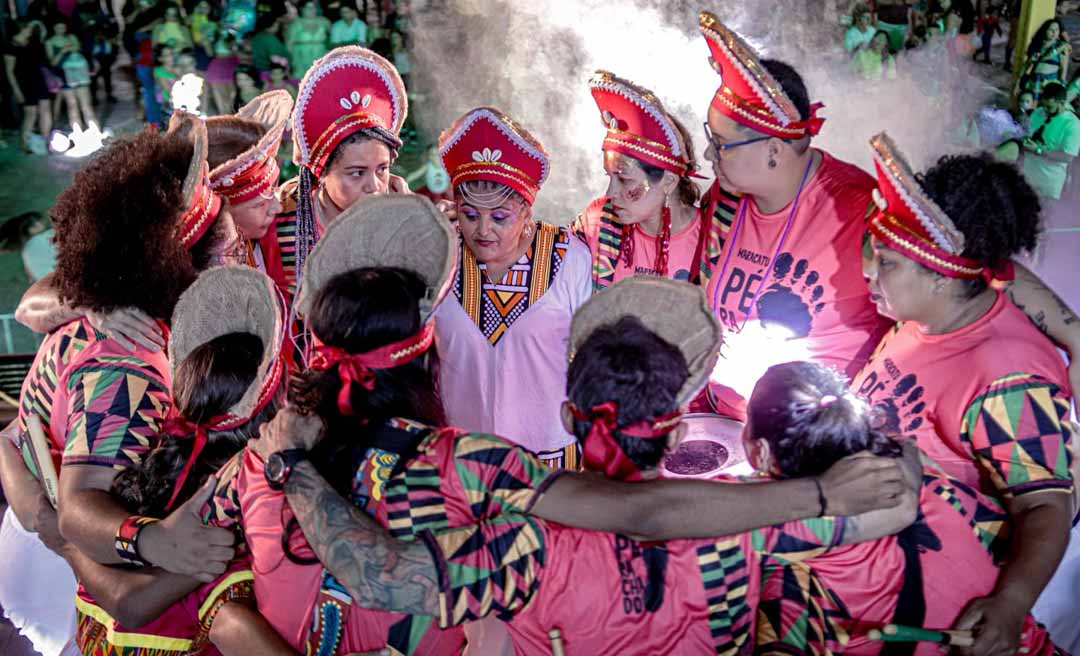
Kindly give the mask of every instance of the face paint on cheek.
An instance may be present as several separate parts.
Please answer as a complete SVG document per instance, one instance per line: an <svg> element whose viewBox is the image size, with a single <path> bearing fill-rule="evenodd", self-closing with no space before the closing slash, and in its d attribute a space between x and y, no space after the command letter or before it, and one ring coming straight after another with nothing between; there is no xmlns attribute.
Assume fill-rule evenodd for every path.
<svg viewBox="0 0 1080 656"><path fill-rule="evenodd" d="M626 197L630 200L635 202L641 199L649 190L649 185L647 180L640 185L627 189L626 193Z"/></svg>

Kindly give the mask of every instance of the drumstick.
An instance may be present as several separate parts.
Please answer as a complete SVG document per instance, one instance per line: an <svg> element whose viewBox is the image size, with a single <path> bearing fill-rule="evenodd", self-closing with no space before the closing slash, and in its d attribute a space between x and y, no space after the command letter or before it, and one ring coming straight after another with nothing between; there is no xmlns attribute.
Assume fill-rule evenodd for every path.
<svg viewBox="0 0 1080 656"><path fill-rule="evenodd" d="M49 448L49 441L45 433L39 417L34 413L29 413L25 420L31 444L31 455L40 477L46 496L54 508L57 506L58 486L58 477Z"/></svg>
<svg viewBox="0 0 1080 656"><path fill-rule="evenodd" d="M561 635L561 631L557 628L552 628L548 633L552 650L552 656L565 656L565 650Z"/></svg>
<svg viewBox="0 0 1080 656"><path fill-rule="evenodd" d="M869 639L890 642L932 642L964 647L971 646L975 643L972 632L968 630L936 630L892 624L888 624L880 629L870 630L867 635Z"/></svg>

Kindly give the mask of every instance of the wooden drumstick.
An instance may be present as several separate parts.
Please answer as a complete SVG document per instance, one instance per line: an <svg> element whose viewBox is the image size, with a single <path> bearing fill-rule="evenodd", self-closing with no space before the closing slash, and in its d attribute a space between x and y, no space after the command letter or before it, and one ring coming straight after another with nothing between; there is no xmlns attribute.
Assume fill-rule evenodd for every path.
<svg viewBox="0 0 1080 656"><path fill-rule="evenodd" d="M870 630L867 635L868 639L892 642L932 642L963 647L971 646L975 643L971 630L934 630L893 624L889 624L879 629Z"/></svg>
<svg viewBox="0 0 1080 656"><path fill-rule="evenodd" d="M561 632L558 628L551 628L548 633L552 651L552 656L566 656L563 642Z"/></svg>
<svg viewBox="0 0 1080 656"><path fill-rule="evenodd" d="M52 506L56 509L58 494L58 476L50 453L49 442L38 415L32 412L27 415L25 420L31 445L31 454L46 495Z"/></svg>

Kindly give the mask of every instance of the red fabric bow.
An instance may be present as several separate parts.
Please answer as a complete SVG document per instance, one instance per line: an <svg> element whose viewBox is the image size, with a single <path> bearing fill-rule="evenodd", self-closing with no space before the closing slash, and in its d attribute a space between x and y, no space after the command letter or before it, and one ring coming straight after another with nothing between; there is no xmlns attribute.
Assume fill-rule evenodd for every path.
<svg viewBox="0 0 1080 656"><path fill-rule="evenodd" d="M988 266L984 266L982 275L985 281L989 284L995 280L1003 282L1009 282L1015 280L1015 267L1011 259L1007 259L995 267Z"/></svg>
<svg viewBox="0 0 1080 656"><path fill-rule="evenodd" d="M590 428L583 445L583 460L585 469L602 472L608 479L633 481L641 479L642 475L638 468L619 446L614 434L616 431L622 434L640 439L656 439L667 435L681 420L682 412L677 410L650 421L644 420L625 427L619 427L617 423L618 407L617 402L607 402L591 408L587 413L571 405L570 410L575 420L591 423Z"/></svg>
<svg viewBox="0 0 1080 656"><path fill-rule="evenodd" d="M434 341L434 325L430 322L416 334L403 340L386 345L365 353L351 353L341 348L323 344L317 337L313 336L314 352L309 364L310 368L317 371L326 371L336 364L341 384L337 398L338 410L347 417L354 414L351 403L352 386L355 382L370 392L374 389L376 378L373 370L394 368L405 364L426 352Z"/></svg>
<svg viewBox="0 0 1080 656"><path fill-rule="evenodd" d="M824 103L816 102L809 106L809 116L805 120L798 123L797 126L803 126L809 136L815 136L819 134L826 119L817 115L818 111L824 107Z"/></svg>
<svg viewBox="0 0 1080 656"><path fill-rule="evenodd" d="M272 364L262 380L259 398L249 416L239 416L227 412L200 423L193 422L181 416L177 410L174 402L162 426L161 435L178 436L194 435L194 442L192 452L178 476L171 496L165 507L166 512L171 509L184 485L195 463L208 442L210 431L220 431L234 429L249 421L266 407L278 388L284 369L284 361L279 357Z"/></svg>

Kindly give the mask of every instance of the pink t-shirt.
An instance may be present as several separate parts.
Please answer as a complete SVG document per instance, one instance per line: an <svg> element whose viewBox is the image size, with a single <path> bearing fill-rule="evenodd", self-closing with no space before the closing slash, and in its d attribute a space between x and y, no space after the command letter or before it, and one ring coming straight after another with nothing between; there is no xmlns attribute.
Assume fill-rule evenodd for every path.
<svg viewBox="0 0 1080 656"><path fill-rule="evenodd" d="M254 452L245 449L239 460L231 461L230 466L239 466L233 484L238 491L239 514L243 519L243 534L252 555L251 564L254 571L254 589L260 612L281 636L297 649L304 650L313 611L317 604L322 584L322 566L317 563L306 565L295 563L287 558L281 543L282 531L292 514L287 504L284 493L270 489L263 473L264 463ZM366 610L350 602L341 620L343 627L337 653L367 652L383 649L393 631L407 631L413 619L405 614ZM463 641L462 635L455 631L426 631L421 627L422 638L415 654L459 654ZM301 558L314 559L315 555L301 532L297 530L290 535L290 551Z"/></svg>
<svg viewBox="0 0 1080 656"><path fill-rule="evenodd" d="M999 293L993 307L981 318L960 330L938 335L927 334L914 322L904 323L886 337L851 386L884 413L887 430L915 435L920 446L952 477L987 494L998 497L1050 489L1070 491L1073 485L1068 464L1072 429L1069 422L1070 390L1065 364L1054 347L1004 294Z"/></svg>
<svg viewBox="0 0 1080 656"><path fill-rule="evenodd" d="M914 626L950 627L971 600L991 593L999 576L999 564L1009 549L1010 529L1007 514L1000 503L932 469L926 469L921 486L918 519L899 534L837 548L805 562L796 563L766 555L763 561L764 576L758 619L757 647L763 652L881 654L883 643L867 639L868 631L890 622ZM1021 645L1031 654L1055 653L1047 634L1029 615L1025 621ZM822 632L803 630L807 616L822 613L831 620ZM832 594L812 594L812 603L796 592L801 585L815 581ZM914 654L931 655L939 653L939 644L918 643ZM846 645L840 638L847 634Z"/></svg>
<svg viewBox="0 0 1080 656"><path fill-rule="evenodd" d="M878 315L862 275L862 249L866 220L873 205L874 178L855 166L837 159L821 150L820 166L799 194L798 207L784 236L792 205L772 214L762 214L753 198L744 197L738 210L745 213L740 226L738 218L728 233L722 254L707 287L707 296L724 328L728 361L721 359L710 390L722 412L728 406L736 417L743 413L747 396L758 376L747 376L748 366L756 363L760 368L794 359L806 359L834 367L850 375L858 371L890 322ZM761 358L764 352L776 357Z"/></svg>
<svg viewBox="0 0 1080 656"><path fill-rule="evenodd" d="M591 202L572 226L573 231L586 242L592 257L593 267L594 289L616 282L626 277L637 275L655 276L659 275L655 268L659 240L657 236L648 234L638 226L633 231L632 259L628 265L624 257L617 258L612 279L604 285L597 284L605 266L597 256L601 253L603 241L611 239L606 233L603 217L608 198L602 197ZM678 280L691 281L702 228L700 217L696 214L690 223L671 235L669 245L666 277Z"/></svg>
<svg viewBox="0 0 1080 656"><path fill-rule="evenodd" d="M510 512L482 523L437 533L427 542L440 573L441 611L440 624L447 627L493 614L506 621L516 654L523 656L551 653L549 630L560 628L567 656L602 654L749 654L752 650L754 611L761 588L761 558L769 553L786 562L800 562L826 551L843 537L844 518L813 518L716 539L677 540L656 544L641 543L621 535L572 528ZM653 582L649 575L649 563L659 564L664 576Z"/></svg>

